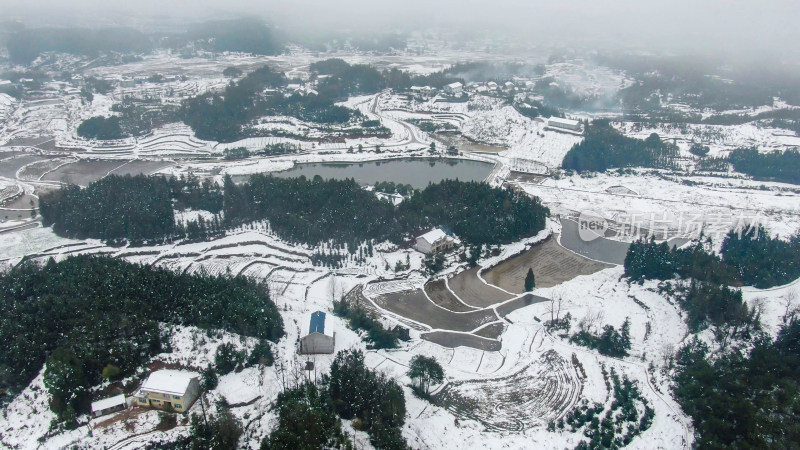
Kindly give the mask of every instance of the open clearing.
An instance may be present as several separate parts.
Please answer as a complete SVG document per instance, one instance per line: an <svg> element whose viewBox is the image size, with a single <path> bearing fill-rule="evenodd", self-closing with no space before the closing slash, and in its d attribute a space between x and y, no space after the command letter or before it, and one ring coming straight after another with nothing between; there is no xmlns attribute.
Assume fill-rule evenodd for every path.
<svg viewBox="0 0 800 450"><path fill-rule="evenodd" d="M3 159L0 163L0 176L14 179L16 177L16 173L19 169L28 164L47 159L46 157L35 155L26 154L26 155Z"/></svg>
<svg viewBox="0 0 800 450"><path fill-rule="evenodd" d="M524 293L524 280L529 268L532 268L535 276L536 286L544 288L555 286L581 275L589 275L613 266L609 264L594 261L576 254L559 245L556 238L550 237L544 241L535 245L529 250L519 255L504 261L497 265L483 272L483 276L486 281L510 292Z"/></svg>
<svg viewBox="0 0 800 450"><path fill-rule="evenodd" d="M490 430L521 431L536 426L542 426L563 416L575 403L580 396L582 389L582 384L578 379L572 364L552 349L541 355L537 361L508 376L495 379L458 381L449 384L433 396L435 401L459 417L478 421Z"/></svg>
<svg viewBox="0 0 800 450"><path fill-rule="evenodd" d="M111 174L123 176L124 175L131 175L133 176L141 174L148 175L164 168L174 165L174 162L168 161L134 160L111 171Z"/></svg>
<svg viewBox="0 0 800 450"><path fill-rule="evenodd" d="M75 184L81 186L85 186L104 177L111 171L125 163L125 161L117 160L99 160L91 161L87 160L65 165L45 175L41 178L44 180Z"/></svg>
<svg viewBox="0 0 800 450"><path fill-rule="evenodd" d="M444 280L436 280L425 284L424 289L431 300L438 305L449 310L456 312L463 312L474 311L476 308L469 307L458 300L447 288Z"/></svg>
<svg viewBox="0 0 800 450"><path fill-rule="evenodd" d="M497 339L501 335L505 328L505 324L500 322L488 325L481 329L474 332L475 335L492 339Z"/></svg>
<svg viewBox="0 0 800 450"><path fill-rule="evenodd" d="M438 331L424 334L421 337L426 340L448 348L455 348L461 346L474 348L479 350L492 351L499 351L501 348L501 343L497 340L479 337L471 334L454 333Z"/></svg>
<svg viewBox="0 0 800 450"><path fill-rule="evenodd" d="M475 267L460 273L448 281L449 287L462 301L468 305L482 308L491 306L513 298L513 296L501 290L486 284L477 276L480 267Z"/></svg>

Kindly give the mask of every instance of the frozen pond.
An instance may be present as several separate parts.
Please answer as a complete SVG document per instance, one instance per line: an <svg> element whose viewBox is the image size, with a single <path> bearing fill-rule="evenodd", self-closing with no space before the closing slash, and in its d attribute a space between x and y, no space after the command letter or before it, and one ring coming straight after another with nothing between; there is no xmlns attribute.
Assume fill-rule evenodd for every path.
<svg viewBox="0 0 800 450"><path fill-rule="evenodd" d="M581 238L579 234L578 223L572 220L566 219L561 219L562 231L560 238L560 244L566 248L586 257L598 261L613 264L623 265L630 243L615 240L603 237L590 241L586 241ZM679 247L687 243L690 240L680 237L675 237L667 241L669 245Z"/></svg>
<svg viewBox="0 0 800 450"><path fill-rule="evenodd" d="M415 188L424 188L430 183L437 183L447 179L458 179L462 181L482 181L488 176L494 166L490 163L460 159L420 158L405 158L388 160L351 163L306 163L298 164L288 170L272 173L277 177L283 178L304 176L308 178L312 178L318 175L325 179L338 179L353 178L358 184L369 185L383 181L388 181L405 184L409 184ZM248 176L238 176L234 179L238 182L247 181Z"/></svg>

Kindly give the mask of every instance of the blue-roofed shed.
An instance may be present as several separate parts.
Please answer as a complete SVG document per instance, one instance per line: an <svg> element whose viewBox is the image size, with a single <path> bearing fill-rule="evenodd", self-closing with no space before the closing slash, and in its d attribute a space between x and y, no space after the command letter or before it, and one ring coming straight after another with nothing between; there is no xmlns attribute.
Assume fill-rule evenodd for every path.
<svg viewBox="0 0 800 450"><path fill-rule="evenodd" d="M326 313L319 311L312 313L311 317L310 324L309 334L313 333L317 333L324 334L325 323Z"/></svg>
<svg viewBox="0 0 800 450"><path fill-rule="evenodd" d="M334 352L335 344L335 331L331 337L325 334L325 325L326 313L319 311L311 313L309 333L300 339L300 353L307 354L330 354Z"/></svg>

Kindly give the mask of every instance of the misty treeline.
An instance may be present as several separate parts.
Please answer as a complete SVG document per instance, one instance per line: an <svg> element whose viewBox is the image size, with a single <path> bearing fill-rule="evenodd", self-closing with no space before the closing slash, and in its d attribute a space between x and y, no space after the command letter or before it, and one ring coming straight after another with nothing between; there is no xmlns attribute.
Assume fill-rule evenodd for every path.
<svg viewBox="0 0 800 450"><path fill-rule="evenodd" d="M248 19L212 21L191 25L186 33L176 33L165 36L145 33L131 28L122 27L94 29L82 28L23 28L13 33L6 44L12 61L19 64L30 64L43 52L60 52L83 56L95 57L105 53L142 53L158 48L182 49L189 46L200 50L242 52L263 55L274 55L283 51L284 45L275 35L271 28L258 20Z"/></svg>
<svg viewBox="0 0 800 450"><path fill-rule="evenodd" d="M548 210L539 200L511 190L491 187L484 183L446 180L417 191L397 206L378 198L372 193L364 190L353 180L324 180L320 177L278 178L267 175L253 175L248 183L236 185L227 177L224 186L224 222L230 226L257 220L268 220L273 231L284 240L315 245L329 241L347 245L349 251L356 251L360 243L366 240L389 241L399 244L412 237L414 233L434 227L446 227L470 245L494 244L510 242L535 234L544 228Z"/></svg>
<svg viewBox="0 0 800 450"><path fill-rule="evenodd" d="M625 274L633 280L653 279L664 280L659 286L660 291L672 297L685 313L689 331L697 333L710 328L718 350L711 352L707 343L696 338L680 349L670 367L676 371L674 393L685 412L692 417L700 448L792 448L800 436L798 399L800 392L800 324L792 305L787 306L777 340L761 329L759 305L747 306L740 290L732 287L744 284L764 288L785 284L800 277L800 234L786 241L771 237L760 225L741 234L732 231L725 237L720 256L710 253L700 241L685 249L675 249L664 243L641 241L632 244L625 260ZM679 284L671 280L677 275L685 281Z"/></svg>
<svg viewBox="0 0 800 450"><path fill-rule="evenodd" d="M257 118L269 115L287 115L306 121L324 124L350 124L354 126L351 132L362 136L385 135L388 130L360 120L362 116L359 111L334 104L353 95L376 93L385 88L406 88L418 83L440 86L456 81L440 72L426 76L414 76L397 69L382 72L368 65L351 65L340 59L329 59L311 64L312 80L316 80L315 93L302 94L298 92L287 96L276 90L285 87L292 81L282 73L267 66L257 69L236 82L231 82L222 94L208 93L184 101L179 116L202 139L230 142L246 137L257 136L265 133L248 125Z"/></svg>
<svg viewBox="0 0 800 450"><path fill-rule="evenodd" d="M568 150L562 162L562 168L579 172L590 171L602 172L614 168L644 167L650 168L673 169L680 150L675 144L662 140L655 132L643 140L625 136L611 126L609 120L593 120L585 125L585 139ZM756 148L740 148L733 151L725 158L704 158L707 151L707 147L697 146L706 152L696 155L701 158L697 166L701 170L726 171L730 165L737 171L761 180L800 184L800 152L793 149L783 151L761 152Z"/></svg>
<svg viewBox="0 0 800 450"><path fill-rule="evenodd" d="M384 374L371 369L365 364L363 351L357 350L343 350L337 353L328 375L324 375L319 386L306 382L285 390L279 394L273 408L278 414L277 428L262 443L261 450L335 448L354 448L348 437L342 430L341 419L351 420L354 428L368 433L372 444L376 449L399 450L409 448L401 432L406 416L405 395L400 385Z"/></svg>
<svg viewBox="0 0 800 450"><path fill-rule="evenodd" d="M611 126L610 121L604 119L591 121L585 125L584 140L576 144L567 152L562 162L562 168L580 172L587 171L596 171L600 172L613 168L638 167L665 168L671 168L680 150L676 145L662 140L658 135L654 133L644 140L627 137Z"/></svg>
<svg viewBox="0 0 800 450"><path fill-rule="evenodd" d="M0 354L0 388L16 393L29 384L45 364L44 383L52 396L50 406L60 420L72 426L78 415L89 412L90 390L104 378L114 380L132 375L155 354L170 351L170 340L160 323L215 329L275 341L283 335L282 319L265 286L244 278L180 273L152 266L133 264L117 258L84 255L69 257L57 264L52 259L42 265L29 260L0 275L0 343L4 350Z"/></svg>
<svg viewBox="0 0 800 450"><path fill-rule="evenodd" d="M792 104L800 104L800 85L795 74L791 70L771 61L758 66L713 57L678 55L664 56L627 53L601 53L593 57L597 63L612 68L623 70L637 81L619 92L618 96L626 112L654 112L666 107L660 100L668 98L670 103L681 103L700 109L709 108L719 111L753 108L764 105L772 105L776 96Z"/></svg>

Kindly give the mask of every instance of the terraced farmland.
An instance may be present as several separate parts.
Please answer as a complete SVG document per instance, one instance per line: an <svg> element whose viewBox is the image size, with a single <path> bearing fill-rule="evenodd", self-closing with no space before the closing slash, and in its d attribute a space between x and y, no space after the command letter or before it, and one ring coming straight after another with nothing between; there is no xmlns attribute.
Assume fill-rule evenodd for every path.
<svg viewBox="0 0 800 450"><path fill-rule="evenodd" d="M541 355L538 360L526 366L514 374L500 378L459 381L450 383L434 396L436 403L444 407L460 418L477 421L490 430L505 431L520 431L536 426L542 426L561 417L572 408L582 392L582 383L578 378L572 364L552 349Z"/></svg>
<svg viewBox="0 0 800 450"><path fill-rule="evenodd" d="M482 275L487 282L498 286L508 291L518 293L524 292L524 280L528 270L532 268L534 272L537 287L551 287L573 279L581 275L588 275L613 266L586 258L570 251L559 245L556 238L552 237L536 245L522 254L506 260L495 266L482 272Z"/></svg>

